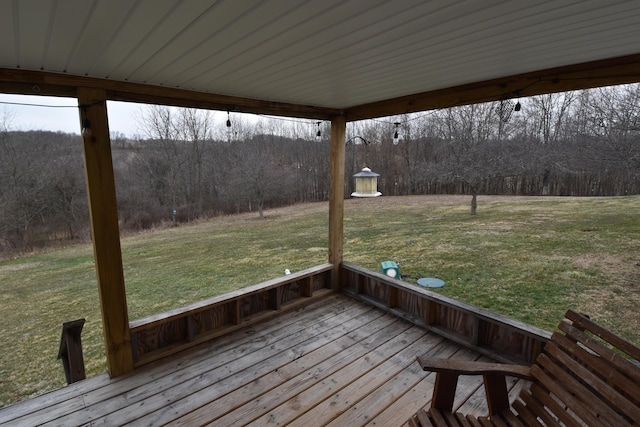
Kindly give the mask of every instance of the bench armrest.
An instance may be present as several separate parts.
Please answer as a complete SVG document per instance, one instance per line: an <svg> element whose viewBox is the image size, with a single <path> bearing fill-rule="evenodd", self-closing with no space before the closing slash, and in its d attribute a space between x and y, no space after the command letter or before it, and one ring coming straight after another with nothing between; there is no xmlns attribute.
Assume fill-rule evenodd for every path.
<svg viewBox="0 0 640 427"><path fill-rule="evenodd" d="M423 357L417 357L418 362L424 371L439 372L447 372L454 373L458 375L496 375L511 376L527 380L531 380L530 367L521 365L515 365L499 363L493 363L447 359L438 359Z"/></svg>
<svg viewBox="0 0 640 427"><path fill-rule="evenodd" d="M488 407L490 416L498 414L509 408L509 402L505 376L512 376L528 380L532 379L530 368L526 366L458 360L417 357L418 362L424 371L436 372L436 378L431 406L442 411L452 412L459 375L482 375L486 394Z"/></svg>

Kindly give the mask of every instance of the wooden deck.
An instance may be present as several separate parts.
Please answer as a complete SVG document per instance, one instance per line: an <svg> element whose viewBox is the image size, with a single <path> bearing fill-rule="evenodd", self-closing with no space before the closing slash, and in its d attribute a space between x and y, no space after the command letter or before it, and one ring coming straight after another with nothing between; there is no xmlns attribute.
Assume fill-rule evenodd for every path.
<svg viewBox="0 0 640 427"><path fill-rule="evenodd" d="M482 356L398 317L340 294L331 294L307 306L274 318L264 323L237 330L227 335L142 367L132 375L111 379L106 375L91 378L44 395L0 410L0 425L103 426L128 425L254 425L347 426L368 425L387 426L402 425L419 409L429 405L435 376L422 371L415 358L418 354L469 360L489 360ZM486 413L481 378L461 377L455 407L466 413ZM523 383L512 381L511 395L517 394Z"/></svg>

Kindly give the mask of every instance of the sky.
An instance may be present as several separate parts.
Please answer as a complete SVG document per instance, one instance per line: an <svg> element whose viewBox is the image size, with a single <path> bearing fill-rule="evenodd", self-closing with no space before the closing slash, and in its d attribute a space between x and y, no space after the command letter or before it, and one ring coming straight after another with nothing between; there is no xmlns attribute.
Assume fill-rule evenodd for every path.
<svg viewBox="0 0 640 427"><path fill-rule="evenodd" d="M31 95L18 95L0 94L0 124L5 117L9 117L8 128L14 131L39 130L80 134L80 125L76 98L68 98ZM133 139L144 136L139 127L137 119L147 106L144 104L107 101L107 107L110 132L123 134L127 137ZM279 120L286 124L293 126L295 122L303 123L302 127L307 129L310 135L315 135L317 123L313 120L282 118L245 113L231 113L231 123L250 126L262 121ZM229 114L225 111L213 111L213 118L223 130Z"/></svg>
<svg viewBox="0 0 640 427"><path fill-rule="evenodd" d="M0 124L5 117L9 117L8 129L16 131L39 130L80 134L80 125L76 98L48 97L49 96L0 94ZM107 101L107 107L110 133L117 132L133 139L144 136L139 127L137 118L146 109L146 104ZM301 121L309 124L310 131L315 135L315 121L280 118L246 113L231 113L231 119L233 123L241 123L252 125L263 119L269 120L273 119L288 122ZM212 111L213 118L221 127L225 126L229 114L225 111Z"/></svg>
<svg viewBox="0 0 640 427"><path fill-rule="evenodd" d="M5 114L10 117L9 126L10 130L36 130L59 131L80 134L79 118L77 108L77 100L73 98L67 98L0 94L0 120ZM110 132L121 132L130 138L138 134L135 116L145 106L141 104L108 101L107 106ZM19 104L35 104L33 105L17 105ZM48 105L49 107L39 106Z"/></svg>

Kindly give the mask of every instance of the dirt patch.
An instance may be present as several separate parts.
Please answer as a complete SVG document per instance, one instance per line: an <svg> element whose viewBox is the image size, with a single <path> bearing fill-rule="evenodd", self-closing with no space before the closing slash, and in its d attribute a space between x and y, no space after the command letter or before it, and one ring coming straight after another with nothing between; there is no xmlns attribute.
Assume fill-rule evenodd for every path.
<svg viewBox="0 0 640 427"><path fill-rule="evenodd" d="M13 264L5 265L0 267L0 273L7 272L14 272L26 270L28 269L40 267L45 264L41 262L25 262L27 263Z"/></svg>
<svg viewBox="0 0 640 427"><path fill-rule="evenodd" d="M632 340L640 327L640 313L637 309L640 305L640 262L627 259L620 259L608 254L598 254L578 257L573 262L580 270L591 269L597 269L604 272L606 276L612 278L609 283L603 283L599 286L584 290L576 302L579 310L588 314L594 315L605 327L614 328L618 325L616 332Z"/></svg>
<svg viewBox="0 0 640 427"><path fill-rule="evenodd" d="M617 278L614 284L623 285L633 284L640 285L640 261L626 259L607 254L598 253L594 254L579 256L573 259L572 263L581 270L592 269L597 269L603 271L608 276Z"/></svg>

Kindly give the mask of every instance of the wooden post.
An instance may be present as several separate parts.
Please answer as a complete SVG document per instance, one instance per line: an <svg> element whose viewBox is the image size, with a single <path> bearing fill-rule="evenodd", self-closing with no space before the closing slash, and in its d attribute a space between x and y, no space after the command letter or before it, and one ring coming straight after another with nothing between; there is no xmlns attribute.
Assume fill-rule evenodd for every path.
<svg viewBox="0 0 640 427"><path fill-rule="evenodd" d="M339 266L342 261L343 253L343 228L344 206L344 181L345 159L346 131L346 120L344 116L337 116L332 119L331 128L330 163L330 184L329 207L329 262L333 264L332 279L331 278L332 287L335 291L339 291L341 287L339 280Z"/></svg>
<svg viewBox="0 0 640 427"><path fill-rule="evenodd" d="M81 333L85 320L85 318L63 323L59 350L57 358L62 360L64 370L67 384L71 384L86 378L81 339Z"/></svg>
<svg viewBox="0 0 640 427"><path fill-rule="evenodd" d="M455 398L456 389L459 375L453 372L443 371L441 372L437 372L435 381L432 402L431 406L445 412L451 412Z"/></svg>
<svg viewBox="0 0 640 427"><path fill-rule="evenodd" d="M99 89L78 88L77 92L83 140L86 180L98 287L101 307L108 368L111 377L116 377L133 370L133 358L122 263L115 186L107 114L105 92Z"/></svg>
<svg viewBox="0 0 640 427"><path fill-rule="evenodd" d="M500 414L509 408L510 405L506 383L505 375L493 374L483 374L484 381L484 385L490 417Z"/></svg>

